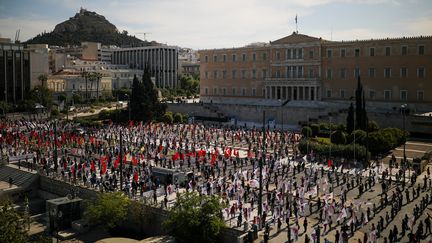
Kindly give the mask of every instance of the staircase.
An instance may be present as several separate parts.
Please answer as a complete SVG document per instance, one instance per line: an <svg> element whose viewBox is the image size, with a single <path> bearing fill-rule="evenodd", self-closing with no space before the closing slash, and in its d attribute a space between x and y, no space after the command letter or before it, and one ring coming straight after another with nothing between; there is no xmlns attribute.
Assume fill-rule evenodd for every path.
<svg viewBox="0 0 432 243"><path fill-rule="evenodd" d="M4 197L7 196L11 198L11 199L15 199L23 194L36 193L35 186L37 187L37 181L39 177L38 173L33 172L29 172L16 168L12 165L0 166L0 181L3 186L0 187L0 197ZM12 187L9 187L9 178L12 178L13 182L12 183Z"/></svg>

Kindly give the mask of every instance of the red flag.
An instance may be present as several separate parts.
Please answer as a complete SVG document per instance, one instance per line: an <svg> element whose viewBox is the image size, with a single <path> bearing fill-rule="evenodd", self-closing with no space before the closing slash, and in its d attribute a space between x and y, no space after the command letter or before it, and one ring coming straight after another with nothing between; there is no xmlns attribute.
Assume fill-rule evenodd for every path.
<svg viewBox="0 0 432 243"><path fill-rule="evenodd" d="M107 166L105 161L103 159L102 162L102 174L105 174L107 169Z"/></svg>
<svg viewBox="0 0 432 243"><path fill-rule="evenodd" d="M90 136L90 143L93 144L94 144L94 139L96 139L92 136Z"/></svg>
<svg viewBox="0 0 432 243"><path fill-rule="evenodd" d="M138 180L138 171L136 171L134 175L134 180L137 184Z"/></svg>
<svg viewBox="0 0 432 243"><path fill-rule="evenodd" d="M132 119L129 123L129 127L133 127L134 125L134 121Z"/></svg>
<svg viewBox="0 0 432 243"><path fill-rule="evenodd" d="M123 163L126 164L126 154L125 154L123 159Z"/></svg>
<svg viewBox="0 0 432 243"><path fill-rule="evenodd" d="M162 145L159 145L158 152L162 151L163 147Z"/></svg>
<svg viewBox="0 0 432 243"><path fill-rule="evenodd" d="M212 154L211 162L211 166L214 167L217 155L215 154L216 153Z"/></svg>
<svg viewBox="0 0 432 243"><path fill-rule="evenodd" d="M95 171L95 165L93 160L91 163L91 171Z"/></svg>
<svg viewBox="0 0 432 243"><path fill-rule="evenodd" d="M133 155L132 160L133 166L136 166L137 164L137 160Z"/></svg>
<svg viewBox="0 0 432 243"><path fill-rule="evenodd" d="M332 165L332 160L330 159L328 159L328 167L331 167Z"/></svg>
<svg viewBox="0 0 432 243"><path fill-rule="evenodd" d="M172 160L175 161L179 159L179 153L177 152L172 156Z"/></svg>

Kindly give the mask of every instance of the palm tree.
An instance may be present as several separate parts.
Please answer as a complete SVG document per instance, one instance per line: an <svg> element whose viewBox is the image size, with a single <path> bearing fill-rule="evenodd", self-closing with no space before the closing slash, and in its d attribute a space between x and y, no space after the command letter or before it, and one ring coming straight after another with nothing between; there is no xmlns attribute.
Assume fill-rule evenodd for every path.
<svg viewBox="0 0 432 243"><path fill-rule="evenodd" d="M87 101L88 97L88 87L87 83L89 75L89 73L85 71L84 70L81 74L81 76L85 78L86 85L85 98Z"/></svg>
<svg viewBox="0 0 432 243"><path fill-rule="evenodd" d="M100 73L95 73L95 77L97 80L97 101L99 101L99 87L102 76L102 74Z"/></svg>
<svg viewBox="0 0 432 243"><path fill-rule="evenodd" d="M38 76L38 80L42 83L39 84L43 87L46 87L46 83L48 78L47 75L48 74L41 74Z"/></svg>

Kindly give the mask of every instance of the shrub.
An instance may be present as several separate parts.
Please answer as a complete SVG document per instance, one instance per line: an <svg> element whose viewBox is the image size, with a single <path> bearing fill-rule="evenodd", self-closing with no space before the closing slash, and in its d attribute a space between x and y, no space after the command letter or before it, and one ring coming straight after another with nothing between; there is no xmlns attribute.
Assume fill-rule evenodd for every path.
<svg viewBox="0 0 432 243"><path fill-rule="evenodd" d="M318 136L318 135L320 132L320 125L318 124L311 124L310 129L311 127L312 132L312 136Z"/></svg>
<svg viewBox="0 0 432 243"><path fill-rule="evenodd" d="M354 158L354 151L356 160L364 160L367 154L365 146L356 144L354 148L354 145L321 144L312 141L305 139L299 142L299 149L301 153L305 154L313 150L316 154L324 156L328 156L330 154L335 157L341 157L350 159Z"/></svg>
<svg viewBox="0 0 432 243"><path fill-rule="evenodd" d="M373 121L369 121L371 122L368 122L368 131L371 132L378 131L379 129L379 124L378 126L377 122Z"/></svg>
<svg viewBox="0 0 432 243"><path fill-rule="evenodd" d="M302 131L302 134L306 137L310 137L312 134L312 130L309 126L305 126L304 128L303 126L301 133Z"/></svg>
<svg viewBox="0 0 432 243"><path fill-rule="evenodd" d="M362 130L354 130L348 137L348 142L350 143L354 142L354 137L355 139L355 143L358 144L365 145L366 143L366 132Z"/></svg>
<svg viewBox="0 0 432 243"><path fill-rule="evenodd" d="M173 118L174 122L177 123L182 123L183 121L183 117L181 113L176 113Z"/></svg>
<svg viewBox="0 0 432 243"><path fill-rule="evenodd" d="M172 112L169 111L165 112L165 113L162 118L163 122L169 123L170 124L174 122L172 121L174 121Z"/></svg>
<svg viewBox="0 0 432 243"><path fill-rule="evenodd" d="M344 132L342 131L338 130L334 132L333 131L330 137L331 142L335 144L346 144L346 136Z"/></svg>

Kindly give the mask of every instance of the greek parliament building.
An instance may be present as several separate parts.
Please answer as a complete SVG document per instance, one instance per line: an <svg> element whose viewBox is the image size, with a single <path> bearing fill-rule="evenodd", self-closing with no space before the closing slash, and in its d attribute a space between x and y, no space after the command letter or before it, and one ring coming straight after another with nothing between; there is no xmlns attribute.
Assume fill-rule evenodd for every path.
<svg viewBox="0 0 432 243"><path fill-rule="evenodd" d="M178 47L165 46L161 46L153 46L137 47L113 49L112 56L112 64L128 65L132 69L139 69L144 70L145 65L149 65L153 77L155 77L155 83L158 88L175 88L178 84L177 72L178 70Z"/></svg>
<svg viewBox="0 0 432 243"><path fill-rule="evenodd" d="M421 106L432 107L432 36L419 37L350 41L330 41L301 34L294 32L293 34L269 43L254 44L245 47L228 49L200 50L201 61L200 66L200 92L201 100L205 102L249 104L272 104L271 100L328 101L347 101L355 95L355 89L357 85L357 77L360 76L366 98L377 103L417 103Z"/></svg>

